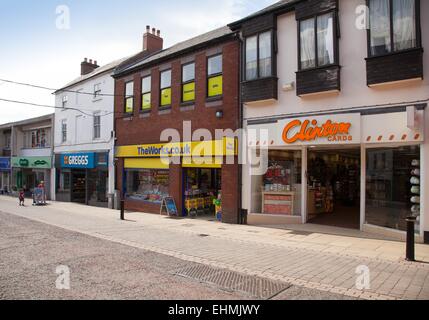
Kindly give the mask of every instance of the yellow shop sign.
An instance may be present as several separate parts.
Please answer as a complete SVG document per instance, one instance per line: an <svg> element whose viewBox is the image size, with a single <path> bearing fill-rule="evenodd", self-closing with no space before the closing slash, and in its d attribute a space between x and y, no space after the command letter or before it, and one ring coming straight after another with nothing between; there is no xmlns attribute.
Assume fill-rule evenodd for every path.
<svg viewBox="0 0 429 320"><path fill-rule="evenodd" d="M224 140L192 142L161 144L136 145L130 146L122 146L116 148L116 157L123 158L143 158L172 157L203 157L234 156L238 154L238 149L234 138L225 138Z"/></svg>

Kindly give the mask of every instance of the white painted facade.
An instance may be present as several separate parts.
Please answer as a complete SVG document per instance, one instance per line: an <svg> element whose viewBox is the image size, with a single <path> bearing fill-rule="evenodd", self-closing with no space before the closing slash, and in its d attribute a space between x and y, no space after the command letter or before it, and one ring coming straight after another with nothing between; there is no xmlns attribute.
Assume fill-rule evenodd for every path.
<svg viewBox="0 0 429 320"><path fill-rule="evenodd" d="M254 102L244 105L244 128L252 129L270 128L270 140L281 139L278 132L283 129L273 124L248 125L248 121L282 119L282 117L297 118L305 116L317 116L317 114L351 110L363 107L380 107L384 108L413 105L418 101L425 103L429 103L429 1L420 1L421 13L422 46L425 50L423 59L424 63L424 79L412 80L400 83L382 85L375 87L368 87L366 70L367 46L367 31L357 29L355 23L357 18L356 9L360 6L367 4L365 0L339 0L339 20L341 35L339 42L339 63L341 67L341 92L323 93L301 97L297 96L295 88L296 74L298 70L298 23L295 16L295 11L278 16L277 25L277 39L278 43L277 64L278 86L278 100L273 100ZM414 142L420 145L422 178L421 187L421 237L429 230L429 112L427 108L419 114L421 124L419 131L423 134L420 142ZM362 149L361 169L361 231L372 226L365 226L366 149L374 146L365 142L368 134L364 126L374 126L380 129L382 133L387 134L394 129L394 122L389 123L390 115L384 117L367 119L362 116L362 133L358 145ZM243 207L251 213L260 212L260 192L261 176L250 176L250 166L246 164L243 168L242 199ZM309 150L308 145L286 146L275 142L274 146L278 149L293 149L302 151L302 186L298 193L307 194L307 154ZM307 197L303 196L301 202L302 217L294 223L306 223ZM399 146L407 144L400 142L392 143L388 142L377 146ZM402 114L401 123L406 125L406 114ZM285 85L289 86L288 90L283 89ZM291 223L291 220L286 221L280 223ZM293 90L289 89L293 83Z"/></svg>
<svg viewBox="0 0 429 320"><path fill-rule="evenodd" d="M66 87L66 88L56 92L55 97L56 103L54 141L54 151L55 155L71 153L94 152L104 152L108 153L108 188L107 193L113 196L115 189L114 144L115 144L114 131L114 79L112 78L113 70L122 60L120 60L103 67L98 68L90 74L84 76L74 81L76 83ZM100 116L100 133L98 138L95 134L94 123L95 116ZM66 138L63 142L63 126L64 122L67 127ZM56 170L52 170L53 181L55 181ZM101 90L99 96L94 95L95 90ZM68 100L63 109L63 99ZM55 194L55 185L52 193ZM109 202L109 208L113 204ZM60 164L56 163L57 169Z"/></svg>

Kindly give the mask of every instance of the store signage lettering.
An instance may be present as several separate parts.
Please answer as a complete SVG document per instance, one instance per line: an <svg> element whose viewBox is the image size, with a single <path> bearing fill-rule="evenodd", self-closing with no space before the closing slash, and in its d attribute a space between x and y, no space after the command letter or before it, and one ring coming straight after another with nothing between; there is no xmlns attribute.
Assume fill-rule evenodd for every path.
<svg viewBox="0 0 429 320"><path fill-rule="evenodd" d="M10 168L10 158L0 158L0 171L1 169L5 170L9 170Z"/></svg>
<svg viewBox="0 0 429 320"><path fill-rule="evenodd" d="M72 165L83 166L87 166L89 163L89 159L88 155L84 155L86 156L66 156L64 157L64 161L65 165Z"/></svg>
<svg viewBox="0 0 429 320"><path fill-rule="evenodd" d="M93 153L83 153L79 154L66 154L62 155L61 160L61 166L65 168L94 168L95 166L95 154Z"/></svg>
<svg viewBox="0 0 429 320"><path fill-rule="evenodd" d="M20 157L16 157L12 158L12 167L19 168L34 168L47 169L51 168L51 158L49 157L26 157L28 158Z"/></svg>
<svg viewBox="0 0 429 320"><path fill-rule="evenodd" d="M144 146L140 147L137 148L139 157L140 156L155 156L168 155L173 156L190 155L192 151L191 150L191 145L187 144L183 146L168 147L164 146L160 147L153 146L143 147Z"/></svg>
<svg viewBox="0 0 429 320"><path fill-rule="evenodd" d="M338 122L338 123L328 120L320 126L317 120L307 120L303 121L299 120L294 120L284 127L282 138L285 143L290 144L300 141L305 142L315 141L320 138L326 138L330 142L346 142L353 141L353 137L350 133L350 131L352 124L348 122Z"/></svg>

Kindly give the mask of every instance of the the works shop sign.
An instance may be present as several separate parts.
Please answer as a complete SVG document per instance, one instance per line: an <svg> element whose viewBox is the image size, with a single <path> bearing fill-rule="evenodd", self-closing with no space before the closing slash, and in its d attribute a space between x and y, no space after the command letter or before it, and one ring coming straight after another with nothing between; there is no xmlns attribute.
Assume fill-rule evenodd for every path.
<svg viewBox="0 0 429 320"><path fill-rule="evenodd" d="M77 153L75 154L61 154L61 167L64 168L87 169L94 169L96 161L95 160L95 153Z"/></svg>

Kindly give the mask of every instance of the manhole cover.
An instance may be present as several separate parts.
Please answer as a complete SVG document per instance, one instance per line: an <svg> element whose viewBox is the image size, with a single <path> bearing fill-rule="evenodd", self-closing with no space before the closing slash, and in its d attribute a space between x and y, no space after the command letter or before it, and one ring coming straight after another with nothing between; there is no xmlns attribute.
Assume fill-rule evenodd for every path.
<svg viewBox="0 0 429 320"><path fill-rule="evenodd" d="M196 280L205 283L215 285L226 291L243 293L258 299L269 299L281 292L285 291L291 287L291 285L280 281L276 282L266 279L258 277L245 275L235 272L222 269L218 269L203 265L198 265L185 268L174 273L176 275Z"/></svg>

